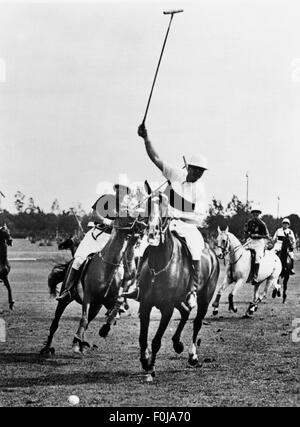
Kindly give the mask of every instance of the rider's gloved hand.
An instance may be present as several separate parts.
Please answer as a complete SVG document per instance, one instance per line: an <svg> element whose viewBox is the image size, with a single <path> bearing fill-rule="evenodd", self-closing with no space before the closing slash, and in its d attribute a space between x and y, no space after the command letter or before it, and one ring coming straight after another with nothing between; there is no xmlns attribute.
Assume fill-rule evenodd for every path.
<svg viewBox="0 0 300 427"><path fill-rule="evenodd" d="M144 139L144 140L148 138L147 130L144 123L142 123L138 128L138 135Z"/></svg>

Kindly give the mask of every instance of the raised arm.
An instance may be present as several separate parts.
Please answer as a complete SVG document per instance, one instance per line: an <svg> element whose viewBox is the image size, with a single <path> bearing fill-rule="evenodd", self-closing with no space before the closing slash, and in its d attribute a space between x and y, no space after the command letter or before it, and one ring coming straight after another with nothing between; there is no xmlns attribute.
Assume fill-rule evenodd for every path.
<svg viewBox="0 0 300 427"><path fill-rule="evenodd" d="M156 166L162 171L163 171L163 166L164 168L163 162L158 155L151 142L148 137L148 134L144 124L141 124L138 129L138 135L142 138L144 139L146 150L149 157Z"/></svg>

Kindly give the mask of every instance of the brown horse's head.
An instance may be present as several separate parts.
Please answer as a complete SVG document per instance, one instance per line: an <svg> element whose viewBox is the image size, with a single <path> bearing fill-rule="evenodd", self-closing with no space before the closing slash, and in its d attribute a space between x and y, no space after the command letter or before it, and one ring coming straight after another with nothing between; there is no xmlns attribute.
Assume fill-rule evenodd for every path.
<svg viewBox="0 0 300 427"><path fill-rule="evenodd" d="M158 246L164 242L165 232L169 223L168 219L168 197L160 192L158 196L152 196L151 201L151 211L149 212L148 235L148 241L150 246Z"/></svg>

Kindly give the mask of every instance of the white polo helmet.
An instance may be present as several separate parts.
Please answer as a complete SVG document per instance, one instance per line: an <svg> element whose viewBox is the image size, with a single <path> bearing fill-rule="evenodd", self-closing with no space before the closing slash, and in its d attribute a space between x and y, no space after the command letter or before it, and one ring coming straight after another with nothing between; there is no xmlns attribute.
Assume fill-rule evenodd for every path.
<svg viewBox="0 0 300 427"><path fill-rule="evenodd" d="M251 209L251 213L256 212L262 213L262 212L261 208L259 204L254 204Z"/></svg>
<svg viewBox="0 0 300 427"><path fill-rule="evenodd" d="M187 163L188 165L198 167L206 170L208 169L207 164L207 159L201 154L193 154L195 155L191 155L187 160Z"/></svg>
<svg viewBox="0 0 300 427"><path fill-rule="evenodd" d="M290 224L290 220L288 218L284 218L282 221L282 224L287 223L289 226Z"/></svg>

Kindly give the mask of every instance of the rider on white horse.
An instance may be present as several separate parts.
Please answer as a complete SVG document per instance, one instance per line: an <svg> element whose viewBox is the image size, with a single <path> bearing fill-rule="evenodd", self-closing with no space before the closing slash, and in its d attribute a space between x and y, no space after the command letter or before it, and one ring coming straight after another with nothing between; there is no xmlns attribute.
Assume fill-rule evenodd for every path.
<svg viewBox="0 0 300 427"><path fill-rule="evenodd" d="M291 259L292 264L292 268L290 274L293 275L295 274L294 267L294 253L293 251L296 245L296 241L294 233L289 227L290 227L290 221L287 217L282 220L282 227L278 229L275 233L273 237L273 240L275 244L274 248L276 252L280 252L282 247L282 242L283 240L287 235L290 239L291 243L291 247L289 253L289 255Z"/></svg>
<svg viewBox="0 0 300 427"><path fill-rule="evenodd" d="M150 158L156 166L160 169L164 176L169 182L169 186L166 191L168 193L170 206L169 212L170 216L174 218L170 225L170 230L176 230L179 236L184 237L192 257L193 269L193 280L187 292L186 302L185 303L189 310L195 307L197 299L197 292L200 287L201 259L202 251L204 248L204 241L200 232L197 227L201 225L205 214L205 193L203 183L199 181L207 167L206 159L200 155L196 155L187 160L187 171L170 165L161 160L149 139L147 131L143 123L139 126L138 135L144 139L146 150ZM134 298L138 298L139 291L137 287L134 291L127 295L127 297Z"/></svg>
<svg viewBox="0 0 300 427"><path fill-rule="evenodd" d="M112 226L116 213L119 209L118 205L130 191L129 187L121 184L115 184L114 189L117 195L108 194L104 194L96 201L92 207L92 218L94 221L93 227L87 232L78 247L75 253L73 262L66 285L66 287L62 294L57 299L58 301L66 299L70 297L70 292L77 283L81 273L80 268L91 253L96 253L101 251L107 242L110 236L107 232Z"/></svg>
<svg viewBox="0 0 300 427"><path fill-rule="evenodd" d="M257 279L261 260L263 258L265 251L266 239L270 238L269 237L269 233L266 224L261 220L260 215L262 213L261 209L258 205L254 205L251 210L252 217L247 223L245 227L245 234L249 239L245 247L248 249L253 249L255 252L255 262L253 276L253 283L257 283Z"/></svg>

